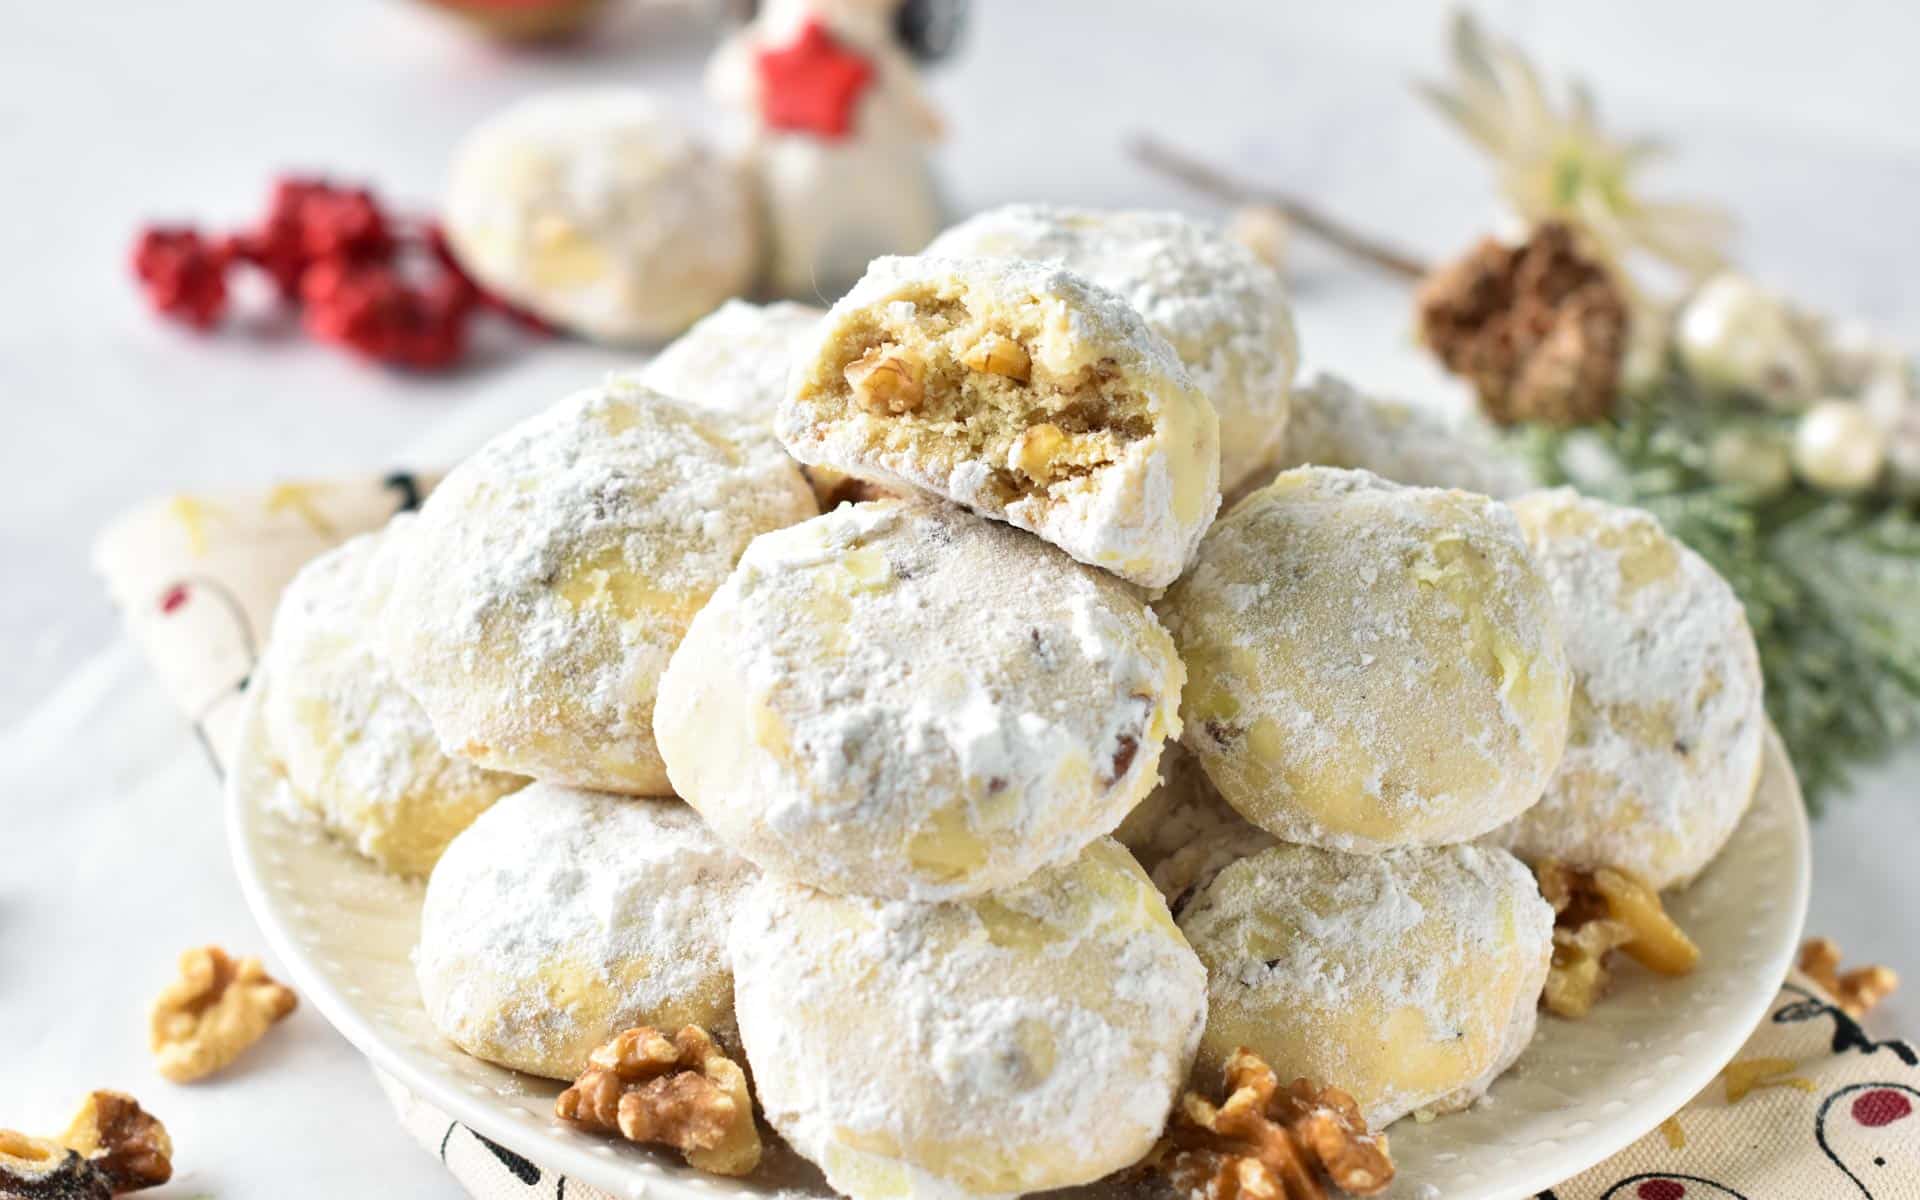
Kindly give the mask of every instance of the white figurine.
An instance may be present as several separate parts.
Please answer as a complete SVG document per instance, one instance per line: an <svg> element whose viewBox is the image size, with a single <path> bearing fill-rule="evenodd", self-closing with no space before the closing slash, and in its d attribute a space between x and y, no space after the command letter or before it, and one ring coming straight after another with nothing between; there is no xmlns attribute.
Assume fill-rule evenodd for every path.
<svg viewBox="0 0 1920 1200"><path fill-rule="evenodd" d="M875 256L921 250L943 223L926 149L941 134L942 122L922 91L918 69L900 41L904 15L901 0L767 0L757 17L722 45L707 68L707 87L718 101L745 114L752 137L747 152L760 180L770 242L768 286L783 296L830 299L856 279Z"/></svg>

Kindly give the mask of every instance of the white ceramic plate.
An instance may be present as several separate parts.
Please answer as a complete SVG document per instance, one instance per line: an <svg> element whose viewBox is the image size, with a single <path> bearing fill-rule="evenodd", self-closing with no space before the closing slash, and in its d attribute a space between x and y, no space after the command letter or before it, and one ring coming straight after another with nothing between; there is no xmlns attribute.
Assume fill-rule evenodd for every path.
<svg viewBox="0 0 1920 1200"><path fill-rule="evenodd" d="M1808 833L1799 789L1777 740L1770 736L1765 771L1754 806L1722 856L1690 890L1672 897L1671 911L1703 948L1701 968L1684 980L1661 981L1629 965L1588 1020L1572 1023L1543 1016L1537 1041L1477 1107L1422 1125L1406 1120L1391 1128L1398 1178L1391 1196L1486 1200L1532 1195L1575 1175L1649 1132L1712 1080L1757 1026L1786 972L1801 935L1810 878ZM271 809L276 780L261 751L255 686L229 781L228 818L236 867L246 898L299 993L378 1066L428 1104L542 1166L624 1197L746 1197L798 1190L826 1194L818 1176L789 1153L777 1153L753 1180L731 1181L700 1175L667 1155L577 1132L550 1117L557 1085L473 1060L437 1035L420 1006L411 961L423 888L388 877L346 849ZM1080 1194L1115 1193L1096 1184Z"/></svg>

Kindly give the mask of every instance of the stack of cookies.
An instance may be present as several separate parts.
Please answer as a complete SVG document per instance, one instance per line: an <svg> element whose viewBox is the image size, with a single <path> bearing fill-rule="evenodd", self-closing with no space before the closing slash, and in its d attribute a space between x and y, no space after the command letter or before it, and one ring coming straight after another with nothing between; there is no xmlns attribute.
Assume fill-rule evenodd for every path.
<svg viewBox="0 0 1920 1200"><path fill-rule="evenodd" d="M1486 497L1312 465L1279 472L1297 350L1281 282L1246 250L1184 218L1016 207L957 226L920 257L883 259L830 311L726 305L635 376L617 376L503 435L451 473L418 515L313 564L290 590L260 686L289 810L310 814L394 871L430 874L416 964L428 1013L449 1039L489 1062L572 1081L621 1030L697 1025L745 1056L765 1119L847 1196L1008 1195L1087 1183L1134 1164L1151 1150L1196 1062L1212 1074L1236 1048L1352 1092L1373 1124L1468 1103L1526 1046L1548 967L1554 916L1515 851L1681 881L1713 856L1752 794L1761 725L1751 645L1723 583L1660 532L1571 496L1531 497L1516 511ZM1248 497L1216 522L1223 490Z"/></svg>

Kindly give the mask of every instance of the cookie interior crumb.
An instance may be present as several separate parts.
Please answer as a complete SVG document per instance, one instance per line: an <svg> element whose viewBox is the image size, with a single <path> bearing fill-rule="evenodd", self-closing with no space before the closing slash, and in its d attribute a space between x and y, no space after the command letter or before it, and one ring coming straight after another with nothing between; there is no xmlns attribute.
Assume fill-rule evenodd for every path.
<svg viewBox="0 0 1920 1200"><path fill-rule="evenodd" d="M864 423L867 453L882 459L907 456L942 477L964 462L988 464L985 496L1001 506L1071 485L1122 459L1129 444L1152 436L1153 425L1145 398L1127 389L1110 362L1078 363L1064 373L1049 366L1049 360L1074 362L1074 355L1048 353L1065 336L1056 314L1039 302L983 310L930 284L853 317L828 351L831 370L817 375L826 385L808 399L819 422L838 424L863 412L881 419Z"/></svg>

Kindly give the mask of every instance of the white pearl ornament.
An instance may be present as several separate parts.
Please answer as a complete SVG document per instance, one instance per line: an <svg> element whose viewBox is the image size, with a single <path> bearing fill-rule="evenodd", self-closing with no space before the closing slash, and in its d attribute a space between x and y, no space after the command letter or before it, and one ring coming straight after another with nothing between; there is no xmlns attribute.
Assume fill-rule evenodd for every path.
<svg viewBox="0 0 1920 1200"><path fill-rule="evenodd" d="M1847 400L1826 400L1815 406L1800 418L1795 433L1792 457L1796 472L1813 487L1832 492L1856 492L1872 486L1884 467L1887 447L1885 434L1861 405Z"/></svg>

